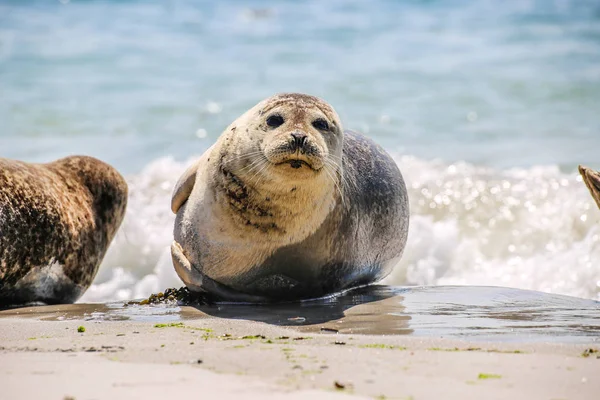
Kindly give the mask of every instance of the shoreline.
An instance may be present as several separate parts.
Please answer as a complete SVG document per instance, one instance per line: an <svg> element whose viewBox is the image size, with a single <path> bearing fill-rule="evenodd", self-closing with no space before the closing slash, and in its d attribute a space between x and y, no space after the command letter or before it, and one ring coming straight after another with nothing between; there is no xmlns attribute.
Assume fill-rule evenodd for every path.
<svg viewBox="0 0 600 400"><path fill-rule="evenodd" d="M77 305L56 306L66 312L73 311L69 320L41 320L40 316L0 313L0 359L0 383L11 399L37 398L41 392L47 398L130 398L134 395L160 399L165 395L192 394L242 398L356 398L403 399L444 398L529 399L536 398L593 399L600 391L600 352L600 344L592 339L583 344L514 341L510 342L488 342L408 335L380 335L336 333L332 331L308 332L299 327L278 326L261 322L190 314L185 319L171 320L169 315L145 320L98 320L75 317ZM77 332L80 326L85 327L85 332ZM189 312L182 307L180 314Z"/></svg>

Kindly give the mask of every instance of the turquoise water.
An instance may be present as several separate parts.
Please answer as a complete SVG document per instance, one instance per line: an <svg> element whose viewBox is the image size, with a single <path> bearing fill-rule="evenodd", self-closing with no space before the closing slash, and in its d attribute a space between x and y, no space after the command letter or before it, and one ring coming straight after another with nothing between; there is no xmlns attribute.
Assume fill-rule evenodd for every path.
<svg viewBox="0 0 600 400"><path fill-rule="evenodd" d="M600 166L600 4L596 1L414 1L281 1L45 1L3 1L0 10L0 82L2 89L0 144L3 156L33 160L47 160L73 152L94 154L132 173L154 159L169 154L182 159L202 152L230 121L259 100L278 91L301 91L327 99L338 109L347 127L365 131L389 148L428 159L437 157L503 167L556 164L570 171L578 162ZM195 133L202 128L208 136L200 141Z"/></svg>
<svg viewBox="0 0 600 400"><path fill-rule="evenodd" d="M32 1L0 0L0 156L39 162L78 152L108 160L127 175L132 190L127 218L86 301L100 301L145 295L176 282L168 256L172 219L168 208L170 189L189 161L203 152L230 122L253 104L275 92L296 91L317 95L335 105L346 127L359 130L374 138L394 155L409 185L413 217L409 242L403 261L389 279L391 284L497 284L600 299L600 216L574 170L579 162L600 169L600 3L596 1L279 1Z"/></svg>

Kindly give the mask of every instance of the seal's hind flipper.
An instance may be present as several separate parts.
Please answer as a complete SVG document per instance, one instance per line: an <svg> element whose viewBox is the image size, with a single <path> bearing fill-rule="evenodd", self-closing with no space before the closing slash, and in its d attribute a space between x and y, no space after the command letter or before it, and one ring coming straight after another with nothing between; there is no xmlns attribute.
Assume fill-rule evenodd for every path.
<svg viewBox="0 0 600 400"><path fill-rule="evenodd" d="M177 241L173 241L171 248L172 261L177 274L184 283L190 290L198 292L204 291L201 287L203 281L203 277L191 264L184 254L181 246Z"/></svg>
<svg viewBox="0 0 600 400"><path fill-rule="evenodd" d="M171 203L171 210L176 214L179 209L187 200L193 189L195 183L196 177L196 173L198 166L198 162L196 162L185 171L176 184L173 193Z"/></svg>

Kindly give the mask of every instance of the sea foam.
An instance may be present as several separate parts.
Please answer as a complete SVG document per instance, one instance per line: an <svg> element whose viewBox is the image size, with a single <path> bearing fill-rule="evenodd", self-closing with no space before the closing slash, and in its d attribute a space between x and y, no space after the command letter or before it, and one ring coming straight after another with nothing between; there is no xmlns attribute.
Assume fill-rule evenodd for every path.
<svg viewBox="0 0 600 400"><path fill-rule="evenodd" d="M465 162L447 163L397 155L395 159L404 175L410 198L411 216L408 242L402 259L391 274L382 282L391 285L423 285L446 284L507 286L596 299L600 297L600 213L577 173L565 174L555 166L535 166L530 168L502 170L477 166ZM140 173L128 177L130 195L127 213L121 228L110 247L93 284L80 301L85 302L100 302L144 297L168 287L183 285L172 268L169 246L172 240L174 216L170 209L171 191L177 179L192 161L179 162L171 158L160 158L147 165Z"/></svg>

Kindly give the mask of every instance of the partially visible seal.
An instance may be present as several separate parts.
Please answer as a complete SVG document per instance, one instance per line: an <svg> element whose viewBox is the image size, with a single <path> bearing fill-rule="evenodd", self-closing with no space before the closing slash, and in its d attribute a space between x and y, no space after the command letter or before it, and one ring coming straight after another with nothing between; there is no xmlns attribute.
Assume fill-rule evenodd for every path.
<svg viewBox="0 0 600 400"><path fill-rule="evenodd" d="M102 259L124 216L127 200L128 189L125 180L114 168L94 158L75 155L46 164L32 164L0 158L0 304L20 304L32 302L41 302L49 304L71 303L77 300L92 283Z"/></svg>
<svg viewBox="0 0 600 400"><path fill-rule="evenodd" d="M582 176L584 182L588 188L592 196L599 208L600 208L600 172L595 171L587 167L579 165L579 171Z"/></svg>
<svg viewBox="0 0 600 400"><path fill-rule="evenodd" d="M212 293L227 301L264 301L315 298L376 281L386 276L401 257L407 238L409 211L407 193L401 173L392 158L371 140L355 132L345 131L335 110L323 100L303 94L280 94L264 100L233 122L222 134L217 141L177 182L172 199L172 210L176 215L172 251L173 263L178 274L190 290Z"/></svg>

